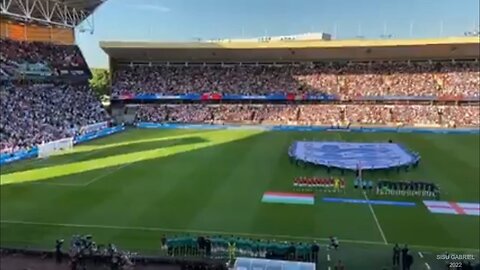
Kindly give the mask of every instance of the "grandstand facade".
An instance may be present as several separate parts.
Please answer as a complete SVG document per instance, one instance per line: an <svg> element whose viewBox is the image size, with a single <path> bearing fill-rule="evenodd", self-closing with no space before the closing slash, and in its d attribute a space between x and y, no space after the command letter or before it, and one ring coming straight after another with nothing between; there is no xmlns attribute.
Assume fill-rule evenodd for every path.
<svg viewBox="0 0 480 270"><path fill-rule="evenodd" d="M365 125L374 124L399 126L408 125L449 126L478 126L478 108L480 75L478 67L480 45L475 37L411 40L365 40L307 41L161 43L125 42L101 42L100 46L109 55L113 77L112 97L114 112L129 112L122 121L133 122L136 115L145 120L183 122L220 122L316 125ZM141 104L162 102L163 106L143 106L136 112L137 105L123 111L124 104ZM196 105L166 105L164 104L199 103ZM460 120L460 114L469 116L467 121ZM183 111L193 111L190 116L181 115Z"/></svg>

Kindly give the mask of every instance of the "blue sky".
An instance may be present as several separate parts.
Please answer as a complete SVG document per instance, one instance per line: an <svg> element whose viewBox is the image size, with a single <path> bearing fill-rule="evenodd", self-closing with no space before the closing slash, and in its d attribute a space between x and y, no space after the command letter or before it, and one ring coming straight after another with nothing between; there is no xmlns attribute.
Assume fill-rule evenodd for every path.
<svg viewBox="0 0 480 270"><path fill-rule="evenodd" d="M81 34L77 26L77 42L91 67L108 67L107 57L99 47L99 41L114 40L171 41L192 41L197 39L256 37L267 35L282 35L312 32L324 32L335 34L337 39L353 38L359 35L369 38L379 38L384 33L393 35L394 38L409 38L449 36L461 36L466 31L471 31L478 27L479 18L480 0L109 0L94 12L94 31L92 35L88 31Z"/></svg>

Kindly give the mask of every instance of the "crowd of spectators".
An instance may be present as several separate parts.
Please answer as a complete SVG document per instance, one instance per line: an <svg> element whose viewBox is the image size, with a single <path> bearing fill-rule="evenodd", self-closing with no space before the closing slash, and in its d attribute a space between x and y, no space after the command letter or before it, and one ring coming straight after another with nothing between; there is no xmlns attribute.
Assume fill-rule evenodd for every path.
<svg viewBox="0 0 480 270"><path fill-rule="evenodd" d="M78 47L73 45L62 45L40 42L28 42L16 41L2 38L0 41L0 75L3 77L13 76L18 70L21 65L23 71L31 70L33 69L37 71L40 70L44 71L48 70L54 74L61 75L63 69L78 68L82 70L88 69L87 65Z"/></svg>
<svg viewBox="0 0 480 270"><path fill-rule="evenodd" d="M236 122L258 124L288 124L311 125L386 125L409 126L466 127L480 127L480 107L475 105L448 105L444 106L430 105L380 105L362 104L356 105L352 104L346 105L331 104L311 105L239 105L231 104L213 105L190 104L186 105L145 105L138 108L136 116L137 121L160 122L205 123L232 123Z"/></svg>
<svg viewBox="0 0 480 270"><path fill-rule="evenodd" d="M319 93L332 94L344 98L354 98L358 96L452 96L475 97L480 96L480 74L478 62L440 63L376 62L372 63L364 63L308 65L259 66L252 65L206 66L146 66L124 67L115 72L113 93L117 95L126 94L156 93L165 94L179 94L217 92L225 94L261 95L276 93L291 93L296 94Z"/></svg>
<svg viewBox="0 0 480 270"><path fill-rule="evenodd" d="M11 152L29 148L38 144L72 136L83 126L109 120L109 116L93 93L87 86L47 85L11 86L2 86L0 89L0 153Z"/></svg>

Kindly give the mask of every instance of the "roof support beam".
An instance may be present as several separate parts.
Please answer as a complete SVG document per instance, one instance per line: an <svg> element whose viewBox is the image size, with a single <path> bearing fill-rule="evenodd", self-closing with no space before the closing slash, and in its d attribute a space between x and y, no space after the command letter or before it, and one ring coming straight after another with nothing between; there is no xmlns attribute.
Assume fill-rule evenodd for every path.
<svg viewBox="0 0 480 270"><path fill-rule="evenodd" d="M12 1L13 0L2 0L2 2L0 6L1 13L2 12L3 12L9 9L11 5Z"/></svg>
<svg viewBox="0 0 480 270"><path fill-rule="evenodd" d="M88 11L72 8L57 1L51 0L3 0L0 4L0 14L17 18L29 22L34 21L71 28L75 27L83 21L87 19L90 14Z"/></svg>
<svg viewBox="0 0 480 270"><path fill-rule="evenodd" d="M24 1L19 0L15 0L16 4L17 4L21 11L24 15L25 16L28 18L28 12L26 6L27 5L28 5L28 0L26 0L27 2L27 3L22 2Z"/></svg>
<svg viewBox="0 0 480 270"><path fill-rule="evenodd" d="M38 9L41 14L47 21L51 21L53 14L50 13L48 9L49 5L49 3L48 1L46 2L35 0L38 1L37 6L38 4Z"/></svg>

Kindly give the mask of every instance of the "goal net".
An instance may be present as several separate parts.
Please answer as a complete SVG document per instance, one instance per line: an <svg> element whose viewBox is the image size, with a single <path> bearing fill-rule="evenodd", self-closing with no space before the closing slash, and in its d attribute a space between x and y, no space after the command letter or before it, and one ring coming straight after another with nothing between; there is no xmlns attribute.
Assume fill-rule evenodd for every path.
<svg viewBox="0 0 480 270"><path fill-rule="evenodd" d="M38 154L39 158L42 158L50 156L63 151L68 150L73 148L73 137L69 137L71 138L66 138L42 144L38 146Z"/></svg>

